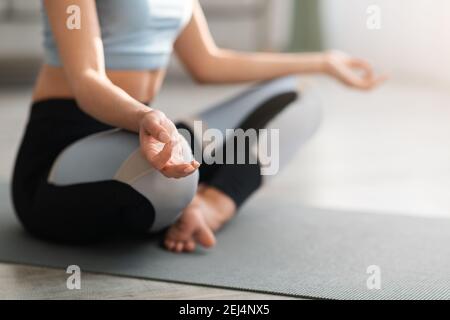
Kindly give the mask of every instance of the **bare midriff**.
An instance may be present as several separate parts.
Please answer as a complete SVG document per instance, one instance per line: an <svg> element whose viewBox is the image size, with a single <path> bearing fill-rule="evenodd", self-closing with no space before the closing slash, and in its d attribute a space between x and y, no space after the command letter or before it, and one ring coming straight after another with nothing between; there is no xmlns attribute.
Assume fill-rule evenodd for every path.
<svg viewBox="0 0 450 320"><path fill-rule="evenodd" d="M107 76L114 84L122 89L135 99L142 102L151 102L159 91L165 76L165 70L129 70L107 70ZM39 101L57 98L74 98L62 67L55 67L44 64L39 73L33 93L33 101Z"/></svg>

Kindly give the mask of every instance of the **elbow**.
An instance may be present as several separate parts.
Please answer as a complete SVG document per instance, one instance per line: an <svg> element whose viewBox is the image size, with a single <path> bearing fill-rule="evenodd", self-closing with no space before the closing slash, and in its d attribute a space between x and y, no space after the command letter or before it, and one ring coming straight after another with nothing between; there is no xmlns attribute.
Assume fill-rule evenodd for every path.
<svg viewBox="0 0 450 320"><path fill-rule="evenodd" d="M193 80L198 84L202 85L209 84L217 82L216 81L214 74L215 72L215 68L210 64L203 64L191 70L190 69L190 74Z"/></svg>
<svg viewBox="0 0 450 320"><path fill-rule="evenodd" d="M210 84L215 82L212 77L208 74L201 72L194 72L190 74L192 78L195 82L196 83L200 85L205 85Z"/></svg>
<svg viewBox="0 0 450 320"><path fill-rule="evenodd" d="M223 68L213 67L205 67L204 69L191 73L192 78L196 83L201 85L216 84L223 84L232 82L232 78L228 76L226 72Z"/></svg>
<svg viewBox="0 0 450 320"><path fill-rule="evenodd" d="M220 53L218 50L217 52L208 54L208 55L197 59L197 61L189 68L189 72L192 78L196 83L201 84L216 84L222 82L222 76L225 71L223 64L223 59L221 59Z"/></svg>

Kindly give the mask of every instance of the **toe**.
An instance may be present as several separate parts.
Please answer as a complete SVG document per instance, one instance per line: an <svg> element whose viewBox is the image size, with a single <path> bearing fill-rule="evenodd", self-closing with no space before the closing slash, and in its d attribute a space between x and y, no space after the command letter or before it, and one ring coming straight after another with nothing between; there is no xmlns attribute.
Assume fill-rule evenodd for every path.
<svg viewBox="0 0 450 320"><path fill-rule="evenodd" d="M184 248L184 243L181 241L177 242L177 243L175 247L175 251L178 253L182 252Z"/></svg>
<svg viewBox="0 0 450 320"><path fill-rule="evenodd" d="M170 239L166 239L164 242L165 245L168 250L172 250L175 244L175 241L174 241Z"/></svg>
<svg viewBox="0 0 450 320"><path fill-rule="evenodd" d="M216 241L215 237L213 233L210 228L205 224L207 223L203 223L201 224L200 224L194 235L196 241L205 247L209 248L215 245Z"/></svg>
<svg viewBox="0 0 450 320"><path fill-rule="evenodd" d="M194 241L190 240L191 241L187 241L185 245L185 251L189 252L193 252L194 251L196 246Z"/></svg>

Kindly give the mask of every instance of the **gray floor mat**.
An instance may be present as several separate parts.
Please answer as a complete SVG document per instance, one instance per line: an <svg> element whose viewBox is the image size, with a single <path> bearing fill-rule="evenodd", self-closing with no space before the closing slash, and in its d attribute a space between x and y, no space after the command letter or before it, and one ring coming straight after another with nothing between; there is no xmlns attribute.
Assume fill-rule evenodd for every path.
<svg viewBox="0 0 450 320"><path fill-rule="evenodd" d="M0 189L0 261L65 268L72 264L80 265L81 270L135 277L273 293L305 297L340 299L450 299L450 220L418 218L400 216L314 209L302 207L293 203L280 203L269 201L250 204L242 209L238 217L219 233L217 246L211 250L200 250L192 254L172 254L160 248L156 239L124 241L92 246L74 247L51 244L33 239L23 231L12 212L6 193L6 184L1 184ZM381 273L381 290L368 290L366 282L369 276L366 269L371 265L379 266Z"/></svg>

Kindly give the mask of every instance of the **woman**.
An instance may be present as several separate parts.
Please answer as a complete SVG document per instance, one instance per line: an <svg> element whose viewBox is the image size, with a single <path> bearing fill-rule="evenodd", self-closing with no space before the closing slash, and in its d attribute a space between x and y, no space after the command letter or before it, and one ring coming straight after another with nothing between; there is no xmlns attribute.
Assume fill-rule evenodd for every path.
<svg viewBox="0 0 450 320"><path fill-rule="evenodd" d="M270 127L278 117L292 110L299 110L296 118L291 118L295 132L286 133L285 138L295 136L295 143L282 138L279 153L290 153L313 133L318 121L317 107L305 97L298 99L294 81L284 76L306 73L320 73L327 74L352 87L365 90L373 88L383 80L375 75L368 63L338 52L304 54L242 53L217 48L211 36L198 0L44 0L46 62L42 67L35 86L30 116L17 159L13 179L13 194L15 209L24 227L35 236L56 241L87 242L127 233L135 234L166 229L164 245L174 252L193 251L198 243L207 248L215 244L214 233L233 216L239 207L262 183L259 161L240 164L200 164L204 159L193 160L191 148L203 140L193 131L192 120L201 119L209 128L258 129ZM242 94L196 116L175 124L160 111L147 106L157 94L163 82L166 68L172 48L194 79L200 83L231 83L276 80L264 82ZM80 28L67 28L68 8L74 5L80 10ZM215 152L227 153L226 147L236 136L223 141ZM256 157L249 142L245 146L246 160ZM180 131L195 135L189 148Z"/></svg>

